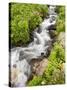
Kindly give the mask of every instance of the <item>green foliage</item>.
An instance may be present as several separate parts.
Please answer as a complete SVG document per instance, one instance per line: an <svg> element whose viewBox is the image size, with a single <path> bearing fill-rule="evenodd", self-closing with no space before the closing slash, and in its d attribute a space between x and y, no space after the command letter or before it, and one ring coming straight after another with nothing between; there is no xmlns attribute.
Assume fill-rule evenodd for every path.
<svg viewBox="0 0 67 90"><path fill-rule="evenodd" d="M28 86L36 86L41 84L42 78L41 76L34 76L32 80L28 82Z"/></svg>
<svg viewBox="0 0 67 90"><path fill-rule="evenodd" d="M57 10L56 10L58 14L56 26L57 31L56 29L58 35L60 32L66 31L65 30L65 7L63 6L57 7Z"/></svg>
<svg viewBox="0 0 67 90"><path fill-rule="evenodd" d="M11 34L11 39L13 44L19 44L20 43L21 44L25 42L29 41L29 37L28 28L28 23L29 22L25 21L20 20L20 22L19 20L17 24L13 22L12 24L11 31L12 29Z"/></svg>
<svg viewBox="0 0 67 90"><path fill-rule="evenodd" d="M36 15L32 15L32 16L29 22L29 29L33 31L37 26L38 28L38 25L42 22L42 18L41 17Z"/></svg>
<svg viewBox="0 0 67 90"><path fill-rule="evenodd" d="M11 3L9 6L9 14L10 12L9 17L9 26L11 27L9 27L11 34L10 33L11 40L11 44L16 45L20 44L19 45L25 44L29 42L31 38L30 37L30 32L31 34L33 30L38 26L39 26L39 25L43 20L43 19L46 15L48 11L48 9L47 5L43 5L33 4L29 4L15 3Z"/></svg>
<svg viewBox="0 0 67 90"><path fill-rule="evenodd" d="M54 47L52 51L51 52L50 57L49 55L49 60L55 61L54 60L58 62L58 63L62 62L63 64L65 62L64 59L65 61L64 57L64 53L65 55L64 50L61 45L57 42L55 44L54 42Z"/></svg>
<svg viewBox="0 0 67 90"><path fill-rule="evenodd" d="M56 27L58 35L60 32L66 31L65 30L65 25L64 21L60 19L60 21L58 18L57 23L57 27Z"/></svg>
<svg viewBox="0 0 67 90"><path fill-rule="evenodd" d="M45 73L43 75L43 81L45 78L46 82L47 85L52 84L64 84L65 82L65 76L63 71L57 68L56 69L54 65L53 68L50 63L49 65L51 66L47 68L49 69L46 69ZM58 65L58 67L59 67L59 66Z"/></svg>
<svg viewBox="0 0 67 90"><path fill-rule="evenodd" d="M58 14L60 19L66 20L65 19L65 7L63 6L58 6L56 10L56 11Z"/></svg>
<svg viewBox="0 0 67 90"><path fill-rule="evenodd" d="M54 46L54 48L53 48L49 57L49 61L48 66L45 71L43 75L44 79L45 77L46 83L47 84L63 84L65 81L65 77L63 68L63 64L65 61L64 54L64 50L60 44L59 43L55 43Z"/></svg>

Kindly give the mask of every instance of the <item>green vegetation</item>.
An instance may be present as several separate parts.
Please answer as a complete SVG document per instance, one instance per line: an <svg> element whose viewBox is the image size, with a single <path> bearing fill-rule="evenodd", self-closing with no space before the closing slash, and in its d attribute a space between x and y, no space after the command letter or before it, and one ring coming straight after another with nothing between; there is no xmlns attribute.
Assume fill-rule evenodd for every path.
<svg viewBox="0 0 67 90"><path fill-rule="evenodd" d="M31 39L31 35L30 35L35 28L39 26L39 25L43 20L43 18L47 15L48 9L47 5L43 5L33 4L27 4L15 3L11 3L9 6L10 16L9 17L9 21L10 25L9 26L11 27L9 27L11 34L10 33L11 40L11 44L16 46L24 44L27 44Z"/></svg>
<svg viewBox="0 0 67 90"><path fill-rule="evenodd" d="M55 43L53 48L49 57L49 61L48 66L45 71L44 74L44 76L46 80L46 84L63 84L65 82L64 78L63 65L63 64L65 61L64 54L65 56L64 51L64 49L62 47L59 43Z"/></svg>
<svg viewBox="0 0 67 90"><path fill-rule="evenodd" d="M52 61L56 60L56 62L60 63L64 63L65 62L64 59L64 52L65 52L62 46L57 42L53 44L55 45L54 46L52 51L51 52L50 57L49 55L49 60L53 60Z"/></svg>
<svg viewBox="0 0 67 90"><path fill-rule="evenodd" d="M40 76L34 76L32 80L28 83L28 86L34 86L41 85L42 79L42 77Z"/></svg>
<svg viewBox="0 0 67 90"><path fill-rule="evenodd" d="M32 16L29 22L29 28L32 32L36 27L37 26L42 22L42 18L41 17L36 15L32 15ZM36 18L35 19L35 17L36 17Z"/></svg>
<svg viewBox="0 0 67 90"><path fill-rule="evenodd" d="M58 35L60 32L64 32L65 30L65 7L63 6L58 6L56 10L56 11L58 14L58 16L56 26L56 31Z"/></svg>

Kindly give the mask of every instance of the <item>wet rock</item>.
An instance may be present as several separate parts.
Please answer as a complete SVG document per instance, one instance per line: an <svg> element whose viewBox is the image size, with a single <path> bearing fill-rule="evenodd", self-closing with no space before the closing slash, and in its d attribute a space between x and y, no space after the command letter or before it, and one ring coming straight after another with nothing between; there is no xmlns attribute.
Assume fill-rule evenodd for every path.
<svg viewBox="0 0 67 90"><path fill-rule="evenodd" d="M56 30L56 26L54 25L49 26L47 29L50 30Z"/></svg>
<svg viewBox="0 0 67 90"><path fill-rule="evenodd" d="M41 33L42 32L41 27L40 25L39 27L37 27L34 31L38 33ZM34 32L33 31L33 33L34 33Z"/></svg>
<svg viewBox="0 0 67 90"><path fill-rule="evenodd" d="M11 73L11 87L16 87L25 86L28 78L27 77L26 75L17 68L12 68Z"/></svg>
<svg viewBox="0 0 67 90"><path fill-rule="evenodd" d="M33 60L32 65L32 70L33 74L38 75L43 75L43 73L46 68L48 64L48 61L45 57L44 59L40 61L41 60L38 61L39 60L34 61L36 60Z"/></svg>
<svg viewBox="0 0 67 90"><path fill-rule="evenodd" d="M54 39L56 36L56 31L54 30L49 30L49 33L52 39Z"/></svg>
<svg viewBox="0 0 67 90"><path fill-rule="evenodd" d="M19 72L20 73L18 69L14 67L11 69L11 86L15 86L15 84L17 83L18 77Z"/></svg>

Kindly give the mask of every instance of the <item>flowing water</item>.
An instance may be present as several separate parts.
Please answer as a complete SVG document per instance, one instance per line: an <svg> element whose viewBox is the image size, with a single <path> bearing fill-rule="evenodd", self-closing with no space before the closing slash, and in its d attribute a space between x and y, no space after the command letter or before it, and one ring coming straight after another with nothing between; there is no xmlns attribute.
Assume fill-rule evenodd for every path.
<svg viewBox="0 0 67 90"><path fill-rule="evenodd" d="M39 28L36 29L38 30L34 30L33 35L34 40L26 47L16 47L11 49L10 58L11 64L10 62L11 66L11 85L13 85L15 87L26 86L26 83L31 74L32 70L31 72L31 67L30 62L32 59L36 59L42 57L42 56L46 56L49 48L50 46L50 42L52 42L51 38L50 37L48 28L50 28L50 27L55 25L56 21L56 15L57 17L55 10L56 7L54 6L49 6L48 18L44 19L44 21L40 24Z"/></svg>

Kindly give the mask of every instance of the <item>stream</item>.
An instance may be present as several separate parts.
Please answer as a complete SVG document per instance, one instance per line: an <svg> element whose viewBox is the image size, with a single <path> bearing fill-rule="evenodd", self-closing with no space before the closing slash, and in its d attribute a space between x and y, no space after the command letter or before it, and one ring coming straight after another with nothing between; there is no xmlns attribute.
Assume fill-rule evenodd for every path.
<svg viewBox="0 0 67 90"><path fill-rule="evenodd" d="M52 40L50 36L49 31L50 27L53 27L56 23L56 19L57 15L55 11L56 7L57 6L49 6L49 8L48 17L44 19L44 21L40 24L39 29L38 27L35 31L34 29L33 36L33 41L26 47L18 47L12 48L10 53L8 54L10 54L9 59L10 57L10 71L11 69L10 73L11 71L10 75L11 79L10 78L11 86L14 87L21 87L26 86L26 83L31 75L32 72L30 62L32 59L36 59L42 57L47 56L48 51L51 45Z"/></svg>

